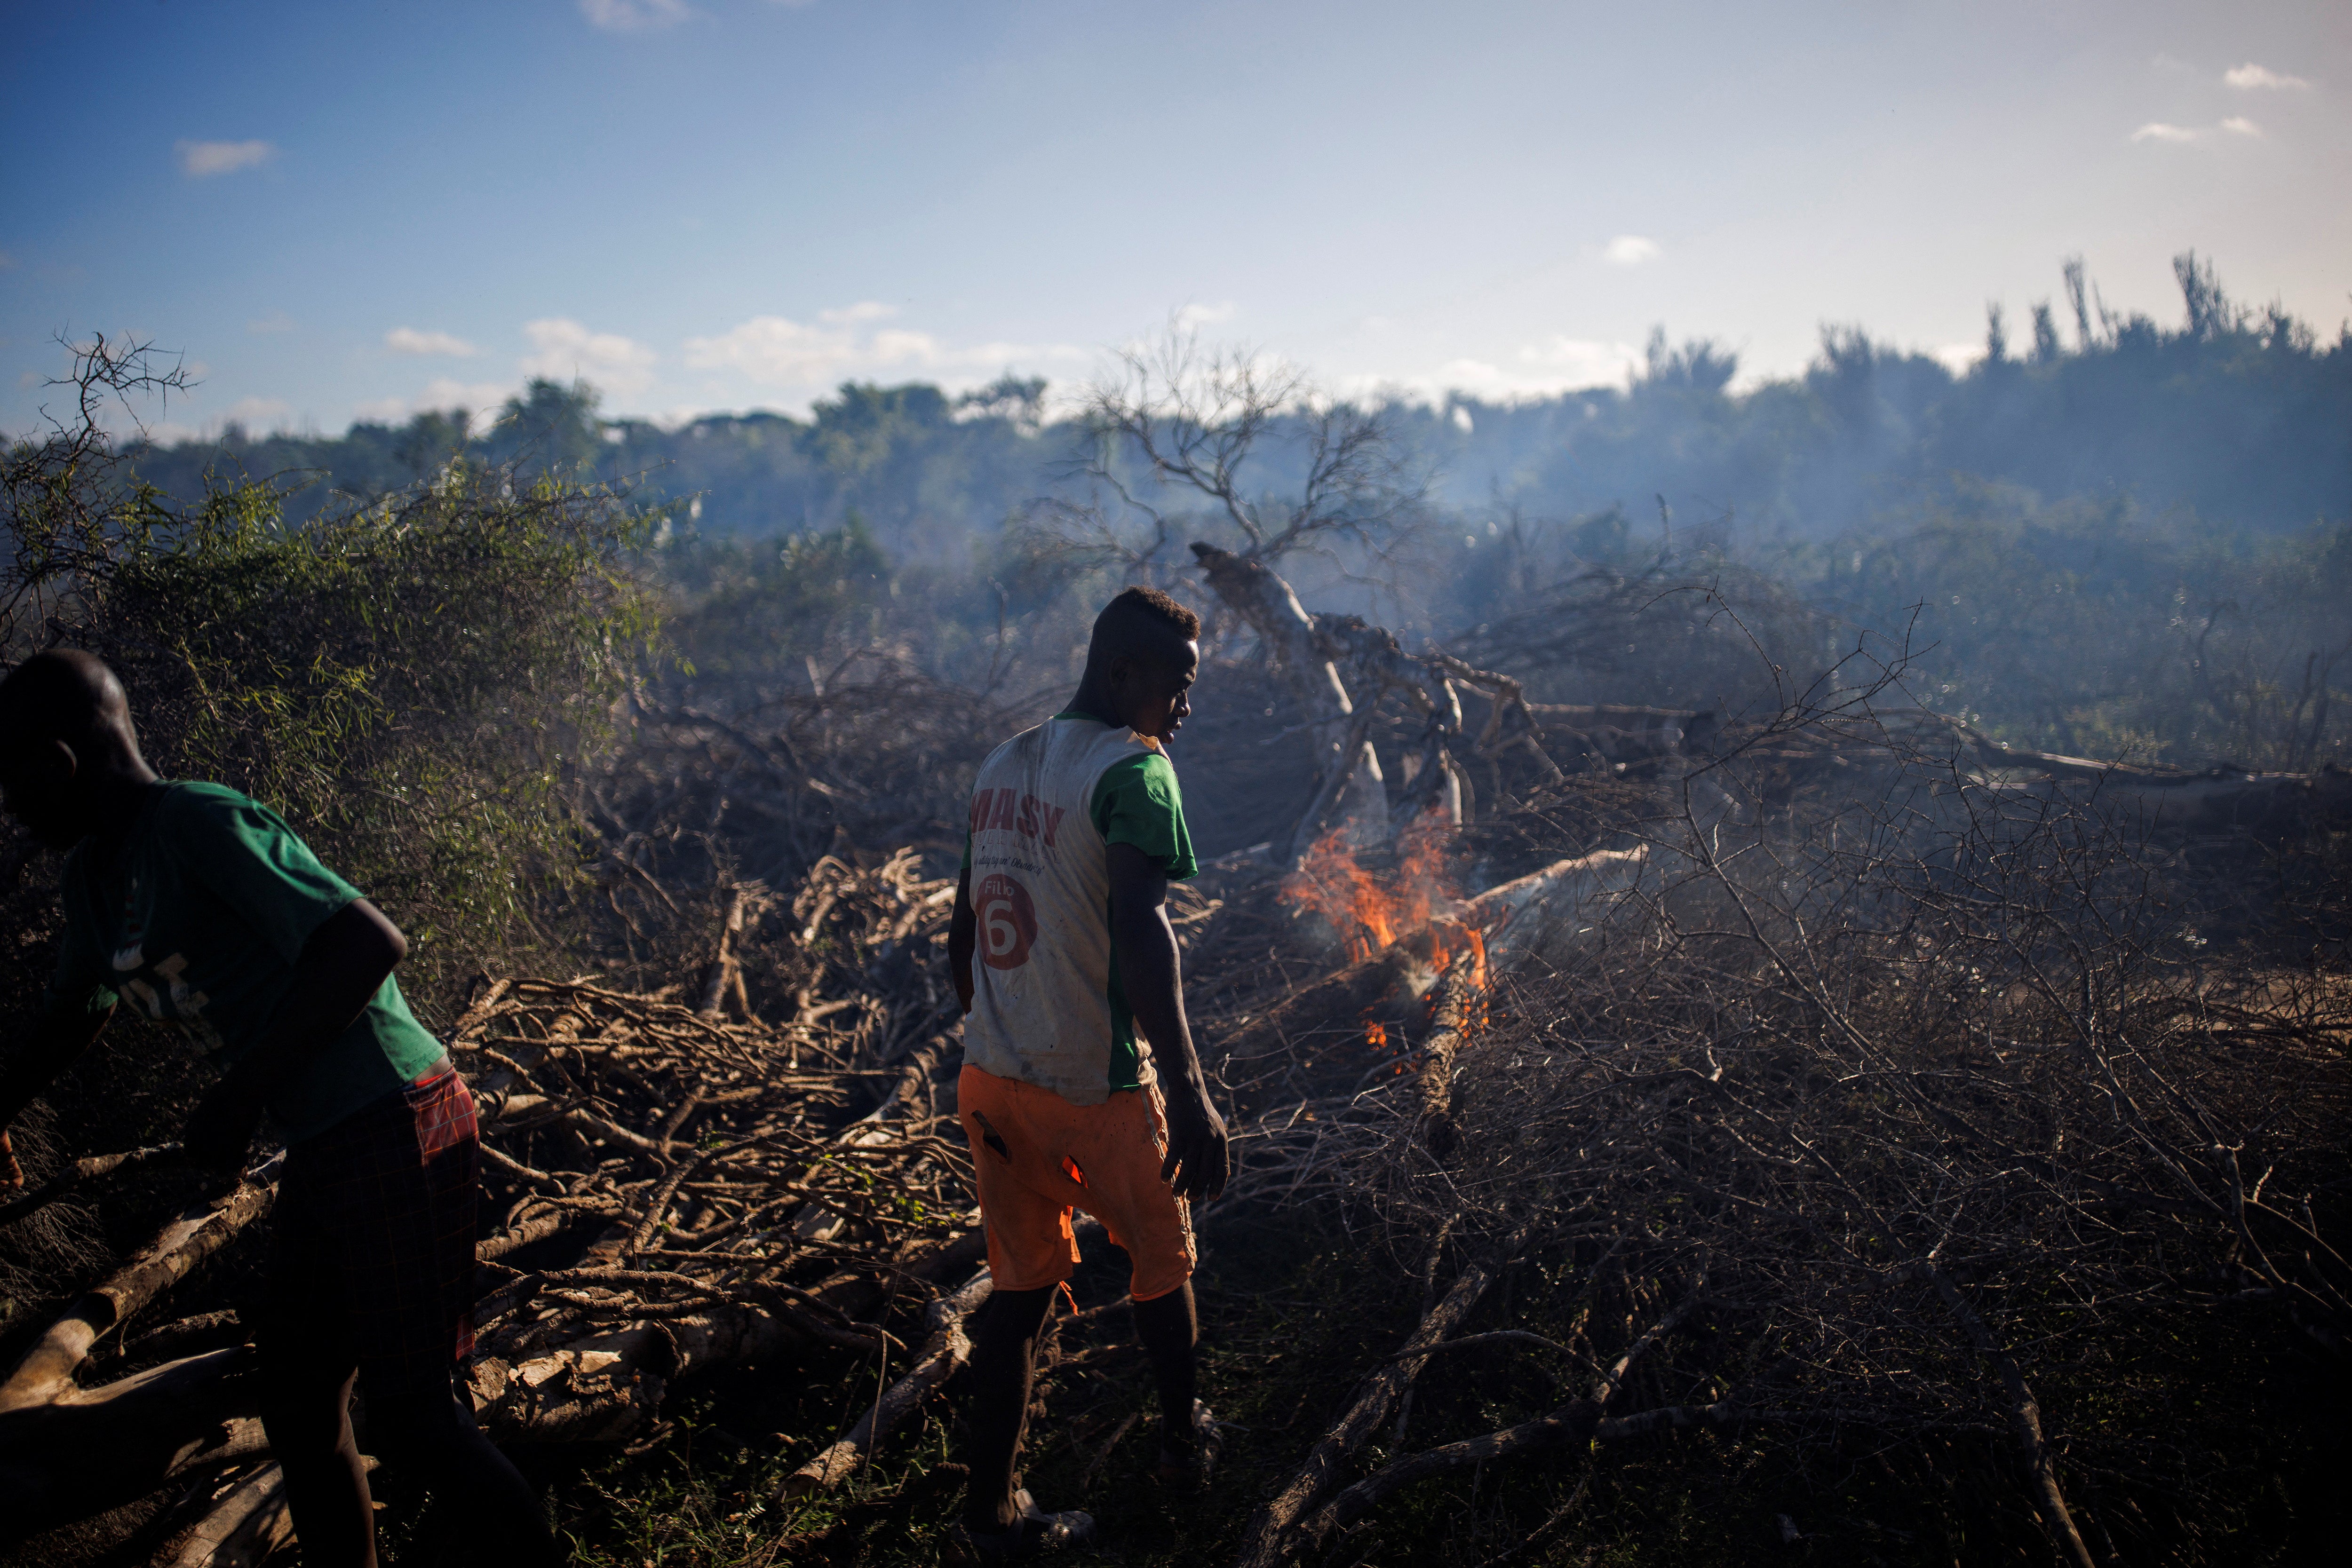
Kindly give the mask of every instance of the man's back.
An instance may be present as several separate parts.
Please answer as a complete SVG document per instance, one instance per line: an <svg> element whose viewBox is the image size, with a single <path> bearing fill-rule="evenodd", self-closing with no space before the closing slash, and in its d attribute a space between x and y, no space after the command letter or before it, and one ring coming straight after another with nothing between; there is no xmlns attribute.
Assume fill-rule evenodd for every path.
<svg viewBox="0 0 2352 1568"><path fill-rule="evenodd" d="M67 929L53 989L53 1005L86 1009L110 1005L120 992L151 1019L175 1023L224 1070L236 1064L265 1030L285 996L304 944L320 925L361 895L322 863L277 815L234 789L210 783L156 783L121 831L86 839L68 858L63 888ZM271 1085L270 1106L289 1139L320 1132L364 1103L397 1090L441 1056L441 1046L412 1016L395 982L389 977L357 1018L289 1080Z"/></svg>
<svg viewBox="0 0 2352 1568"><path fill-rule="evenodd" d="M1177 878L1195 870L1171 766L1150 737L1067 712L1013 737L991 755L979 772L971 800L968 862L978 936L973 1005L965 1030L966 1061L992 1073L1048 1088L1076 1104L1089 1105L1150 1080L1112 956L1108 848L1113 842L1135 843Z"/></svg>

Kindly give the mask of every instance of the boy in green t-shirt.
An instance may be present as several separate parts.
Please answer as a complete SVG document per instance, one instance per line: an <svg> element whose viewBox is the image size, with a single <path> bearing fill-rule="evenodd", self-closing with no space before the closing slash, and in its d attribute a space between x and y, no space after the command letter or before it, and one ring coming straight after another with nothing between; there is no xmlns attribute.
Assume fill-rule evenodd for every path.
<svg viewBox="0 0 2352 1568"><path fill-rule="evenodd" d="M485 1561L541 1564L562 1561L528 1484L476 1427L460 1375L471 1345L478 1143L472 1099L438 1043L412 1016L392 975L406 945L388 918L317 859L276 814L228 788L160 780L142 758L121 685L99 659L58 650L30 657L0 681L0 804L46 845L67 852L62 891L67 929L41 1030L0 1077L0 1191L22 1185L5 1128L18 1112L98 1038L121 999L178 1027L225 1071L191 1114L183 1141L190 1160L234 1180L266 1110L290 1141L273 1214L268 1298L258 1329L262 1417L310 1568L375 1563L372 1503L347 1406L355 1378L365 1387L371 1448L420 1475Z"/></svg>

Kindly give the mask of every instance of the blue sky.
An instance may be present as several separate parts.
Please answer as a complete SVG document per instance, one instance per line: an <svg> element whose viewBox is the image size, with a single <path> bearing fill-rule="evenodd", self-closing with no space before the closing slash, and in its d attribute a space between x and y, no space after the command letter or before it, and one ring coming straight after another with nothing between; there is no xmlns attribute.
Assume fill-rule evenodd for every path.
<svg viewBox="0 0 2352 1568"><path fill-rule="evenodd" d="M1401 4L642 0L264 4L262 0L9 0L0 66L0 429L29 429L66 336L128 331L185 355L203 384L164 414L171 433L246 423L324 430L434 406L490 404L531 373L587 376L614 412L664 417L759 406L797 411L845 378L976 384L1011 368L1071 385L1172 316L1301 362L1330 387L1512 395L1619 380L1652 326L1729 342L1750 378L1801 370L1827 320L1957 358L1981 339L1986 300L2006 303L2013 335L2078 252L2113 306L2177 315L2168 257L2196 246L2242 298L2281 301L2332 336L2352 305L2352 7L2338 4Z"/></svg>

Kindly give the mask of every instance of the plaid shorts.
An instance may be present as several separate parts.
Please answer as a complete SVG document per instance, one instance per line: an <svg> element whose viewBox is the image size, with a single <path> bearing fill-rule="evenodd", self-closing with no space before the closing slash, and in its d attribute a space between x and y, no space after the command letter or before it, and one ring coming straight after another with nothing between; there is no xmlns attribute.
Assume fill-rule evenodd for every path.
<svg viewBox="0 0 2352 1568"><path fill-rule="evenodd" d="M340 1366L358 1365L363 1386L387 1394L398 1389L446 1396L454 1369L470 1357L478 1185L476 1112L472 1097L453 1066L372 1103L326 1131L289 1147L275 1207L269 1263L268 1308L289 1351L331 1357Z"/></svg>

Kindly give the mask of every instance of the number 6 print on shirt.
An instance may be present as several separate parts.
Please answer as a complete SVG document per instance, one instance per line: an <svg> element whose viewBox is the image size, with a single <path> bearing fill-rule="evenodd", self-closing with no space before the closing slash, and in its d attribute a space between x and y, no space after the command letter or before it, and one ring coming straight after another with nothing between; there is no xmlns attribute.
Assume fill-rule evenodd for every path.
<svg viewBox="0 0 2352 1568"><path fill-rule="evenodd" d="M1038 931L1034 906L1028 890L1015 878L998 872L982 878L977 890L976 911L981 929L982 958L989 967L1003 971L1018 967L1027 963Z"/></svg>

